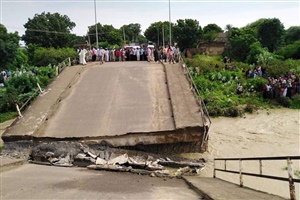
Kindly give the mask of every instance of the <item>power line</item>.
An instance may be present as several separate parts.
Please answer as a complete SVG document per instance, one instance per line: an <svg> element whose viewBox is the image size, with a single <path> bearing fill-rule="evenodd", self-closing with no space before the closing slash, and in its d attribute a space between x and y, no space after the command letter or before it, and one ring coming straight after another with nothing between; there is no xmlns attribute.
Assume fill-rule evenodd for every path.
<svg viewBox="0 0 300 200"><path fill-rule="evenodd" d="M39 32L51 33L60 34L67 34L76 35L76 34L65 32L53 31L45 30L31 29L26 29L26 31Z"/></svg>

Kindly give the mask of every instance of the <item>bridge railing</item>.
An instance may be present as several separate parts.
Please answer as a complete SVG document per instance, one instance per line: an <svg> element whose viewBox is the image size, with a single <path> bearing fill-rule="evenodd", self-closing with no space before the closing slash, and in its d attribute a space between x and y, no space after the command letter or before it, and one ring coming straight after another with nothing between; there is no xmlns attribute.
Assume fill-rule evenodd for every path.
<svg viewBox="0 0 300 200"><path fill-rule="evenodd" d="M216 178L216 171L220 171L221 172L239 174L239 178L240 186L243 187L243 175L270 179L289 182L290 197L292 200L296 200L295 184L293 183L300 183L300 179L297 179L293 178L293 171L292 160L300 160L300 156L281 156L279 157L261 157L239 158L215 158L214 161L214 166L213 177ZM271 159L272 161L279 160L287 160L288 178L276 176L264 175L262 169L262 161L266 161L266 160L270 161ZM244 172L243 169L243 161L258 161L259 163L259 172L261 173L252 173ZM232 170L228 170L227 167L228 161L238 161L239 163L239 171ZM216 167L216 161L224 161L224 167L223 169L219 168Z"/></svg>
<svg viewBox="0 0 300 200"><path fill-rule="evenodd" d="M199 90L198 90L196 85L191 74L190 70L184 62L183 58L182 57L180 53L179 56L179 62L180 62L184 72L186 74L187 78L191 85L191 89L194 95L197 100L198 105L200 106L200 110L202 118L204 131L204 136L202 140L201 147L203 146L204 142L206 142L208 140L210 125L211 127L211 120L206 106L202 98L201 98Z"/></svg>
<svg viewBox="0 0 300 200"><path fill-rule="evenodd" d="M22 113L21 112L30 102L33 99L39 94L37 93L42 94L44 92L40 86L38 82L37 84L37 88L33 94L20 106L17 104L15 105L18 113L19 117L22 117ZM64 70L66 66L71 66L71 58L69 57L67 58L56 66L56 76L57 76Z"/></svg>

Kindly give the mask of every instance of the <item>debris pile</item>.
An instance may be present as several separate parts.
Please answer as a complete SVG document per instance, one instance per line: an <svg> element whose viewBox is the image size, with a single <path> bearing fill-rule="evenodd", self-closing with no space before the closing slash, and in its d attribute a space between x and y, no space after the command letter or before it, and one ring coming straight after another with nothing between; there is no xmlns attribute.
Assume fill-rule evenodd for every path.
<svg viewBox="0 0 300 200"><path fill-rule="evenodd" d="M41 143L33 146L29 158L29 162L37 164L49 165L63 167L87 167L88 169L116 171L121 172L129 172L143 175L147 175L161 177L179 177L183 175L196 175L200 173L204 167L204 162L202 159L196 160L189 160L181 158L169 156L163 156L144 152L129 150L112 148L107 146L95 145L88 145L77 142L52 142L50 143Z"/></svg>

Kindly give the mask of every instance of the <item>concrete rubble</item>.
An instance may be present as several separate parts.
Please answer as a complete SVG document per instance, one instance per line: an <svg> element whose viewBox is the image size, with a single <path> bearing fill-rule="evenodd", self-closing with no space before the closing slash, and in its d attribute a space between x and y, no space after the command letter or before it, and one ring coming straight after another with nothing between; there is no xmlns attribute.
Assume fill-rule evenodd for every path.
<svg viewBox="0 0 300 200"><path fill-rule="evenodd" d="M200 173L204 167L204 162L202 159L196 160L191 160L175 157L159 155L145 152L123 149L112 148L108 146L83 144L79 142L55 141L57 142L43 142L35 144L22 150L18 149L14 149L14 145L10 145L10 149L1 153L13 152L12 156L16 154L19 156L26 151L30 163L62 167L87 167L88 169L116 171L121 172L129 172L144 175L163 177L179 177L185 175L196 175Z"/></svg>

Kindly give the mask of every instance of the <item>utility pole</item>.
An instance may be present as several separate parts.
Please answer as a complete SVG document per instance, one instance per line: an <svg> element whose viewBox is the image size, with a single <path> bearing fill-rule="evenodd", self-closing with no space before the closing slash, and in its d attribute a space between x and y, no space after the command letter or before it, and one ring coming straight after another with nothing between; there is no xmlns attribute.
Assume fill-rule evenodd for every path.
<svg viewBox="0 0 300 200"><path fill-rule="evenodd" d="M125 33L124 24L123 27L123 34L124 46L126 44L125 37Z"/></svg>
<svg viewBox="0 0 300 200"><path fill-rule="evenodd" d="M158 41L157 46L159 47L160 46L159 43L159 27L157 27L157 32L158 36L157 34L158 38Z"/></svg>
<svg viewBox="0 0 300 200"><path fill-rule="evenodd" d="M165 43L164 34L164 25L162 28L163 40L163 47L165 47Z"/></svg>
<svg viewBox="0 0 300 200"><path fill-rule="evenodd" d="M91 48L91 43L89 33L87 33L89 45Z"/></svg>
<svg viewBox="0 0 300 200"><path fill-rule="evenodd" d="M169 45L170 47L172 43L171 42L172 41L171 38L171 7L170 0L169 1L169 28L170 40L170 44Z"/></svg>
<svg viewBox="0 0 300 200"><path fill-rule="evenodd" d="M97 20L96 7L96 0L94 0L94 4L95 14L95 22L96 36L96 47L98 50L98 35L97 24Z"/></svg>

